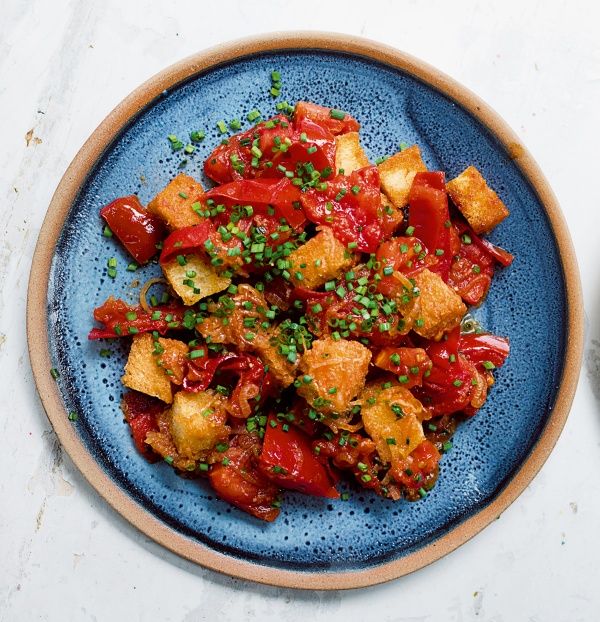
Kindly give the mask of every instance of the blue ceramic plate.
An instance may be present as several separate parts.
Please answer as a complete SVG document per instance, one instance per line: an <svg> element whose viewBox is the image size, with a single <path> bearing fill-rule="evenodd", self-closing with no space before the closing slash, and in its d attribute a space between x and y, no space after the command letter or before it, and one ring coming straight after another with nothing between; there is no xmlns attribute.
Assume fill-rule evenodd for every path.
<svg viewBox="0 0 600 622"><path fill-rule="evenodd" d="M281 37L268 47L258 39L197 56L162 74L132 95L98 130L73 165L78 174L62 182L48 216L56 245L50 251L51 235L43 232L38 253L47 257L45 274L39 256L37 268L48 277L44 354L31 354L46 409L67 449L90 480L120 512L166 546L191 559L231 574L282 585L328 588L366 585L398 576L436 559L479 531L522 491L546 458L565 420L574 386L560 386L572 352L580 336L569 329L575 311L567 298L567 279L578 275L565 276L564 249L571 250L559 211L541 175L514 136L482 102L439 73L399 53L367 42L314 35ZM245 118L255 108L267 119L281 100L293 103L300 99L346 110L361 122L361 141L370 159L397 152L401 142L419 145L429 170L444 170L450 179L473 163L512 212L488 237L517 256L511 267L497 270L487 301L472 313L488 331L510 338L511 353L480 413L457 430L452 451L444 455L436 488L418 503L390 502L344 480L340 490L350 492L346 502L286 493L278 521L267 525L219 500L207 482L181 480L167 464L149 465L136 451L119 405L124 389L120 380L130 344L87 341L93 310L112 295L133 303L138 300L140 285L161 271L154 265L131 273L125 269L131 260L118 241L104 237L100 209L117 197L136 193L145 205L181 170L209 186L201 165L222 138L216 122L242 119L242 130L252 126ZM172 151L167 135L184 137L201 128L207 136L191 155ZM270 95L270 72L280 70L283 84L279 98ZM61 372L54 389L49 388L48 364ZM107 260L117 258L117 278L107 277ZM68 412L78 412L77 422L68 422ZM552 413L561 392L564 404ZM552 416L559 425L547 432Z"/></svg>

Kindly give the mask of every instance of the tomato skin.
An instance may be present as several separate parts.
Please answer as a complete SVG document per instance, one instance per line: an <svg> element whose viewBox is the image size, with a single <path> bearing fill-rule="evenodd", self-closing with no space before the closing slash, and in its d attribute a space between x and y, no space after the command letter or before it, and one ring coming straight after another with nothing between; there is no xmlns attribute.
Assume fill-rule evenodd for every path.
<svg viewBox="0 0 600 622"><path fill-rule="evenodd" d="M423 382L423 374L432 368L432 363L425 350L421 348L405 347L384 347L375 356L373 362L375 366L400 376L408 378L408 381L402 385L406 388L411 388L415 386L422 386ZM394 364L389 358L395 355L399 358L399 364ZM416 368L417 372L413 373Z"/></svg>
<svg viewBox="0 0 600 622"><path fill-rule="evenodd" d="M238 354L230 353L222 354L212 358L207 357L207 347L197 346L195 350L201 350L205 353L197 358L188 360L188 374L183 380L183 389L189 392L200 392L206 390L212 382L217 371L230 371L240 377L231 396L230 403L234 416L241 420L247 418L250 413L244 413L244 406L241 398L243 390L251 384L257 393L253 398L252 406L255 408L261 405L275 390L276 383L271 373L265 370L264 364L256 357L246 352L242 352Z"/></svg>
<svg viewBox="0 0 600 622"><path fill-rule="evenodd" d="M280 489L266 478L262 474L256 467L253 448L244 448L234 444L224 453L228 461L226 464L218 463L211 467L209 473L209 481L219 496L223 500L256 517L272 523L280 513L278 502ZM241 436L247 437L251 435L237 435L236 440Z"/></svg>
<svg viewBox="0 0 600 622"><path fill-rule="evenodd" d="M205 162L204 169L207 176L219 184L223 184L242 179L253 179L259 177L282 177L283 173L277 170L277 166L282 160L287 158L286 153L278 151L273 154L272 149L276 146L274 140L277 136L284 142L286 138L291 140L294 135L294 129L289 119L283 115L277 115L272 118L228 139L228 143L217 146ZM258 147L264 155L261 159L258 167L252 167L253 156L252 145L256 133L259 140ZM267 162L274 162L270 169L265 166ZM266 127L266 123L274 124L273 128ZM232 158L236 161L235 165Z"/></svg>
<svg viewBox="0 0 600 622"><path fill-rule="evenodd" d="M158 251L156 246L164 237L164 225L161 220L149 214L140 202L137 196L134 195L117 199L99 211L113 232L139 264L149 260Z"/></svg>
<svg viewBox="0 0 600 622"><path fill-rule="evenodd" d="M211 222L207 219L198 225L180 228L174 231L168 236L164 242L162 251L160 257L160 264L164 265L179 255L183 255L187 252L196 251L203 249L204 244L207 240L212 229L214 228Z"/></svg>
<svg viewBox="0 0 600 622"><path fill-rule="evenodd" d="M299 187L292 184L291 180L285 178L279 179L262 178L250 180L244 179L217 186L200 197L200 201L204 202L208 199L214 199L216 203L223 203L230 209L234 204L251 205L253 209L264 217L270 217L267 210L269 205L274 206L276 213L276 223L282 217L286 218L288 224L298 232L302 231L307 219L305 214L300 205L300 198L301 192ZM294 207L295 202L298 207Z"/></svg>
<svg viewBox="0 0 600 622"><path fill-rule="evenodd" d="M328 167L335 172L336 145L334 136L327 128L316 123L308 119L300 119L295 125L295 136L294 141L288 150L293 167L287 170L295 170L298 162L303 163L310 162L319 173ZM300 139L303 134L306 140Z"/></svg>
<svg viewBox="0 0 600 622"><path fill-rule="evenodd" d="M337 119L331 116L331 108L318 105L308 102L300 101L296 104L293 118L295 125L299 124L304 119L308 119L313 122L326 128L331 134L336 135L352 132L357 132L360 128L360 124L350 115L346 112L343 119Z"/></svg>
<svg viewBox="0 0 600 622"><path fill-rule="evenodd" d="M430 441L425 440L418 445L405 459L393 465L391 470L396 481L413 490L417 490L422 487L425 481L435 475L437 464L441 458L440 453Z"/></svg>
<svg viewBox="0 0 600 622"><path fill-rule="evenodd" d="M93 328L88 335L89 340L104 338L110 338L131 336L130 328L137 329L137 333L157 331L162 335L172 328L167 325L172 322L179 322L180 328L184 328L183 322L187 308L174 301L170 304L152 308L152 312L160 312L161 318L157 320L151 320L151 311L146 311L140 306L131 306L119 299L115 299L111 297L100 307L94 310L94 318L105 325L105 329ZM136 316L134 320L127 319L127 313L135 312ZM172 316L169 322L165 319L168 315ZM120 332L116 331L118 325Z"/></svg>
<svg viewBox="0 0 600 622"><path fill-rule="evenodd" d="M476 378L476 370L473 364L463 355L459 352L460 334L460 325L448 334L448 338L444 341L435 342L426 340L420 344L426 352L433 364L428 375L423 380L423 386L412 389L415 395L434 416L449 414L463 409L469 406L472 396L475 392L477 386L472 384L472 380Z"/></svg>
<svg viewBox="0 0 600 622"><path fill-rule="evenodd" d="M259 462L259 469L263 474L280 487L297 490L313 496L321 496L334 499L339 498L340 494L335 488L336 483L330 471L312 450L310 438L298 428L292 425L287 425L284 432L285 421L279 421L271 414L268 419Z"/></svg>
<svg viewBox="0 0 600 622"><path fill-rule="evenodd" d="M409 195L409 225L415 228L413 235L423 243L428 253L428 268L432 271L437 272L446 283L448 279L448 275L452 259L449 230L450 223L447 196L445 188L445 174L439 170L434 172L420 172L416 174Z"/></svg>
<svg viewBox="0 0 600 622"><path fill-rule="evenodd" d="M339 175L327 182L327 188L323 190L308 189L301 197L301 201L308 218L311 222L331 228L336 238L345 245L357 243L357 251L374 253L383 237L382 222L379 213L381 205L379 173L377 167L369 166L357 170L348 175ZM359 188L358 193L354 195L353 188Z"/></svg>
<svg viewBox="0 0 600 622"><path fill-rule="evenodd" d="M474 333L462 334L460 338L459 349L464 356L472 363L477 366L481 365L484 361L490 361L496 367L501 367L508 356L510 351L510 347L508 339L494 335L484 333L480 334Z"/></svg>

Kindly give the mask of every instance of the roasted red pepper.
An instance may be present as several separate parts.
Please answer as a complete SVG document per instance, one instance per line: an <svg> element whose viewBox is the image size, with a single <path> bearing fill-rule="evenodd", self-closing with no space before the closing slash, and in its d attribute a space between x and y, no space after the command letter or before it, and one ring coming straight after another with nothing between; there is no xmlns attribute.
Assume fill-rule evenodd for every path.
<svg viewBox="0 0 600 622"><path fill-rule="evenodd" d="M497 261L502 265L506 267L510 265L514 259L514 256L505 250L478 236L466 223L453 219L452 224L458 235L462 235L467 234L472 242L478 245L481 249L486 251Z"/></svg>
<svg viewBox="0 0 600 622"><path fill-rule="evenodd" d="M424 244L428 253L428 268L432 271L437 272L446 283L452 259L449 230L450 223L444 173L440 171L435 172L420 172L416 174L409 195L409 226L414 228L413 235Z"/></svg>
<svg viewBox="0 0 600 622"><path fill-rule="evenodd" d="M119 299L115 299L111 297L100 307L94 310L94 318L105 325L105 329L92 328L87 339L111 338L155 331L162 335L171 329L184 328L184 320L190 309L176 302L166 305L155 307L147 311L140 306L131 306Z"/></svg>
<svg viewBox="0 0 600 622"><path fill-rule="evenodd" d="M307 494L332 498L339 498L339 493L335 488L337 481L328 467L313 451L310 438L296 427L288 424L270 415L266 428L259 464L259 468L263 474L280 487L298 490Z"/></svg>
<svg viewBox="0 0 600 622"><path fill-rule="evenodd" d="M368 166L353 172L349 175L339 175L327 182L326 190L309 189L303 194L301 201L309 220L317 224L331 227L336 238L346 245L355 246L358 251L374 253L383 237L382 222L380 217L381 203L379 174L376 167Z"/></svg>
<svg viewBox="0 0 600 622"><path fill-rule="evenodd" d="M143 263L149 260L157 251L157 245L162 239L164 235L164 226L161 220L149 214L136 196L132 195L127 197L119 198L101 209L100 213L112 231L139 263Z"/></svg>

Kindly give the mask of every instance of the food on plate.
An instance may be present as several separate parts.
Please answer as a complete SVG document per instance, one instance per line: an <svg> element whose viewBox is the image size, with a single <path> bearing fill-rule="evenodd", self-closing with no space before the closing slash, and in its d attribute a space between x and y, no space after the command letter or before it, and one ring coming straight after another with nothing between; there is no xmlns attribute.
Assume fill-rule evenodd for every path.
<svg viewBox="0 0 600 622"><path fill-rule="evenodd" d="M435 484L442 455L452 448L451 438L458 424L475 415L485 402L495 371L509 355L508 339L485 333L468 315L468 305L481 305L489 289L496 265L509 266L513 256L480 237L508 216L508 210L473 165L448 183L442 171L429 171L416 144L372 165L360 143L359 122L347 112L299 101L296 106L225 140L205 159L204 173L215 185L208 190L187 174L178 174L145 208L135 196L119 198L100 211L107 225L139 264L148 263L158 250L163 277L147 280L136 306L111 297L93 315L104 326L91 329L89 339L131 338L131 348L122 379L126 390L121 405L138 451L150 462L165 461L185 478L206 478L222 499L259 518L272 522L278 516L285 489L333 499L349 496L337 490L343 474L387 499L421 500ZM160 299L149 293L159 283L168 288Z"/></svg>

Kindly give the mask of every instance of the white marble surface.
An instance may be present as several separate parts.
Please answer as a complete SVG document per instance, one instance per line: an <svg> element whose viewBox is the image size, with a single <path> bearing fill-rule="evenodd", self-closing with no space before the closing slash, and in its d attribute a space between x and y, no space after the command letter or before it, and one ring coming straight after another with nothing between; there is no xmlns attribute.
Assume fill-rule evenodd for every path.
<svg viewBox="0 0 600 622"><path fill-rule="evenodd" d="M592 621L600 619L600 275L600 202L597 185L600 136L600 10L596 0L505 1L492 3L460 1L413 1L272 3L261 0L220 3L150 0L2 0L0 7L0 231L0 366L4 380L0 387L0 620L41 620L166 620L181 621L268 620L495 621ZM538 161L562 205L578 254L588 319L585 360L571 416L553 454L524 494L492 525L451 555L416 573L381 586L345 592L315 592L280 589L235 580L191 564L150 541L115 513L84 480L60 447L41 406L31 374L25 336L26 290L33 251L48 203L69 162L96 126L123 97L154 73L196 51L230 39L263 32L293 29L330 30L367 37L399 48L434 65L476 92L504 117Z"/></svg>

